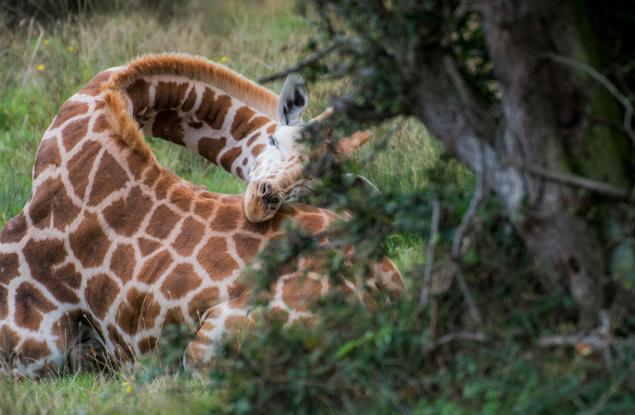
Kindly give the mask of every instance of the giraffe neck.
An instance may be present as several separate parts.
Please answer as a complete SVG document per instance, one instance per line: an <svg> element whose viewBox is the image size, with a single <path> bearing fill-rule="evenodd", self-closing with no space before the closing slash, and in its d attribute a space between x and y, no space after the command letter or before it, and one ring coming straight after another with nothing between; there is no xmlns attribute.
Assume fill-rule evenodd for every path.
<svg viewBox="0 0 635 415"><path fill-rule="evenodd" d="M184 146L242 179L248 179L255 159L267 145L268 136L276 130L273 107L277 100L276 95L241 77L218 83L218 78L207 79L186 74L176 68L168 68L160 72L139 70L131 64L118 73L110 85L111 93L118 93L123 100L128 116L137 123L144 135L158 137ZM263 94L267 102L263 105Z"/></svg>

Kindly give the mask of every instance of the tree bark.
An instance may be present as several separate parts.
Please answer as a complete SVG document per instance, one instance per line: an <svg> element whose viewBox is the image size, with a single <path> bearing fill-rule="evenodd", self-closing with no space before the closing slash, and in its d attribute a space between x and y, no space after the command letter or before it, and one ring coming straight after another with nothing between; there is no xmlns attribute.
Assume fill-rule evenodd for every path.
<svg viewBox="0 0 635 415"><path fill-rule="evenodd" d="M619 122L620 111L616 110L614 101L602 99L605 92L597 82L554 60L552 56L568 56L590 65L588 48L592 47L580 30L580 16L575 15L573 6L551 1L489 0L481 3L480 8L487 47L501 91L501 106L498 112L488 109L484 111L463 81L451 58L426 55L420 63L415 113L432 133L446 144L452 152L478 174L485 174L488 185L504 203L527 247L536 272L546 286L552 288L566 286L579 308L579 325L583 328L595 327L603 301L603 288L610 266L606 248L607 232L618 220L611 209L606 208L607 202L574 188L513 168L504 160L511 160L513 165L528 165L563 173L573 173L629 188L620 147L624 145L624 135L590 125L589 114L599 112ZM599 221L590 217L591 208L603 205L604 219Z"/></svg>

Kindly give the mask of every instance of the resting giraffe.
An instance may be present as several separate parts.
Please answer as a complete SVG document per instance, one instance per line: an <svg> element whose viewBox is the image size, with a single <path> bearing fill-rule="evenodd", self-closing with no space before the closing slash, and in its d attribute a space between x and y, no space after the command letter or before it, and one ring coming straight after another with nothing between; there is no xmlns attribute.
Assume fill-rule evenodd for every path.
<svg viewBox="0 0 635 415"><path fill-rule="evenodd" d="M144 140L140 126L152 125L153 134L192 146L238 173L243 160L259 153L253 146L248 156L243 151L217 150L231 139L205 138L209 132L227 131L236 142L248 141L259 128L269 129L274 123L260 118L278 103L274 95L221 66L185 56L150 57L100 74L65 103L44 136L34 163L32 197L19 215L8 222L0 234L0 351L21 375L38 376L64 366L68 351L79 341L78 322L87 319L103 339L109 356L120 362L154 349L165 324L184 323L199 328L186 351L187 365L202 368L212 360L214 344L221 335L249 323L249 288L240 277L268 241L284 236L280 223L288 218L310 233L321 233L336 217L327 210L301 205L285 206L270 222L250 223L243 214L241 197L210 193L177 177L159 165ZM311 318L307 303L329 289L327 280L320 275L315 261L300 259L297 271L281 275L271 288L269 309L279 313L290 322ZM374 273L368 280L395 289L402 287L399 273L386 257L372 266Z"/></svg>

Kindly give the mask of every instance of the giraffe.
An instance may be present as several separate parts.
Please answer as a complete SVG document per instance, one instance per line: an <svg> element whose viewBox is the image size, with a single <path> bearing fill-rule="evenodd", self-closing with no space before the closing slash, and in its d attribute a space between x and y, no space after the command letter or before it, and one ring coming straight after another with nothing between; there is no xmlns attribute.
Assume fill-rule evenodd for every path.
<svg viewBox="0 0 635 415"><path fill-rule="evenodd" d="M270 221L254 223L245 218L242 197L213 193L182 179L160 165L143 137L150 125L154 134L196 149L240 176L258 153L257 144L248 144L249 152L232 150L229 136L212 136L208 127L232 136L234 141L249 141L259 128L269 129L275 124L255 109L274 108L277 103L274 95L225 68L185 55L167 55L138 60L131 64L102 72L65 102L44 135L34 160L32 196L21 212L7 223L0 233L0 354L20 376L37 377L64 369L70 350L82 340L81 325L88 324L101 337L106 353L116 362L125 362L156 349L165 325L184 324L194 328L195 336L186 349L184 360L189 368L206 368L213 360L215 346L224 334L247 329L253 321L249 299L253 289L243 275L269 241L285 237L283 222L290 219L308 234L321 235L338 217L331 211L299 204L284 205ZM316 258L300 258L293 269L282 270L269 289L267 310L290 324L314 319L308 304L332 288ZM403 285L400 273L388 257L372 263L367 285L399 291ZM355 292L356 287L346 282L343 288Z"/></svg>

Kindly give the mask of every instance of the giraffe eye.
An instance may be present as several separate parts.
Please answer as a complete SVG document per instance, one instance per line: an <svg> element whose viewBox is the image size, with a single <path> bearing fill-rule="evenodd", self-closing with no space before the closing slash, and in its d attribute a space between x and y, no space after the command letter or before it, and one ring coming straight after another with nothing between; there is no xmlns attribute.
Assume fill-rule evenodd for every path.
<svg viewBox="0 0 635 415"><path fill-rule="evenodd" d="M273 146L277 146L278 144L277 140L271 135L269 137L269 144Z"/></svg>

